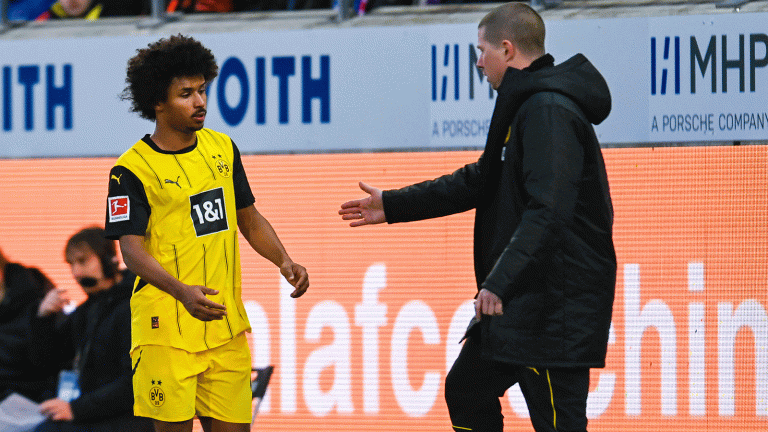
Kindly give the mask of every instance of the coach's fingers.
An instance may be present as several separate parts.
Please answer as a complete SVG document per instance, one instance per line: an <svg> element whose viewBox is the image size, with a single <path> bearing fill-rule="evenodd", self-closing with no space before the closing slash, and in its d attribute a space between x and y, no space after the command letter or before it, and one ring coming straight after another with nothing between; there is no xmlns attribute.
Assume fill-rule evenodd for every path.
<svg viewBox="0 0 768 432"><path fill-rule="evenodd" d="M493 315L503 315L503 307L502 302L497 297L493 303Z"/></svg>
<svg viewBox="0 0 768 432"><path fill-rule="evenodd" d="M353 213L359 213L360 210L370 198L368 196L367 198L357 199L345 202L341 204L339 212L340 215L348 214Z"/></svg>
<svg viewBox="0 0 768 432"><path fill-rule="evenodd" d="M478 319L483 315L502 315L503 313L502 301L497 295L486 289L481 289L477 296L475 303L476 315Z"/></svg>

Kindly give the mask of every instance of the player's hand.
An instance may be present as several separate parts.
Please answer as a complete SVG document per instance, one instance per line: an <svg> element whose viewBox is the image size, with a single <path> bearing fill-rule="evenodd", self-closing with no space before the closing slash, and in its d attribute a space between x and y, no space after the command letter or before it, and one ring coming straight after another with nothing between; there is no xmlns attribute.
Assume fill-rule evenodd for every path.
<svg viewBox="0 0 768 432"><path fill-rule="evenodd" d="M183 290L179 299L178 299L192 316L202 321L221 320L226 314L226 307L207 298L206 295L213 295L218 294L218 290L213 289L202 286L190 285Z"/></svg>
<svg viewBox="0 0 768 432"><path fill-rule="evenodd" d="M502 301L497 295L486 289L481 289L478 294L475 300L475 305L476 319L481 319L481 315L503 315Z"/></svg>
<svg viewBox="0 0 768 432"><path fill-rule="evenodd" d="M305 293L309 286L308 273L304 267L292 261L289 261L280 266L280 272L285 278L295 289L291 295L291 297L296 298L300 297Z"/></svg>
<svg viewBox="0 0 768 432"><path fill-rule="evenodd" d="M61 312L63 309L69 302L65 292L59 289L51 289L45 296L39 305L37 315L39 317L44 317L52 314Z"/></svg>
<svg viewBox="0 0 768 432"><path fill-rule="evenodd" d="M49 399L40 404L39 412L44 416L54 421L70 421L75 420L69 403L60 399Z"/></svg>
<svg viewBox="0 0 768 432"><path fill-rule="evenodd" d="M386 217L384 212L382 196L382 192L379 188L372 187L363 182L359 182L359 187L371 196L368 197L350 201L343 203L339 212L343 220L351 220L349 226L354 227L370 224L378 224L386 222Z"/></svg>

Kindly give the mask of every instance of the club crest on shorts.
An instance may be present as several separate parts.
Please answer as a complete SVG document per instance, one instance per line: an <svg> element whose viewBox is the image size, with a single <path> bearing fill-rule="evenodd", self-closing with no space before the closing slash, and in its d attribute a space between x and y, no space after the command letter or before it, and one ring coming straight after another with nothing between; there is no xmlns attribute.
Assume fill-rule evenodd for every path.
<svg viewBox="0 0 768 432"><path fill-rule="evenodd" d="M165 400L165 396L163 391L161 387L158 387L163 383L159 380L152 380L152 386L149 392L149 400L152 405L156 407L159 407L163 405Z"/></svg>

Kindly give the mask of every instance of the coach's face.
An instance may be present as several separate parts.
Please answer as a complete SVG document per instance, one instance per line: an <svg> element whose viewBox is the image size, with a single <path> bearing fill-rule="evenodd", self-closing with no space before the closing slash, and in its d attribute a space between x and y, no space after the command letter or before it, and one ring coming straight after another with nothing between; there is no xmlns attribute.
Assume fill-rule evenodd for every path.
<svg viewBox="0 0 768 432"><path fill-rule="evenodd" d="M193 133L203 128L206 114L207 98L206 92L207 84L202 75L195 77L177 77L173 79L168 89L167 100L156 105L156 114L158 119L164 122L173 129L187 133Z"/></svg>
<svg viewBox="0 0 768 432"><path fill-rule="evenodd" d="M492 87L497 90L501 83L508 66L507 62L509 55L508 49L504 42L509 45L509 42L504 41L502 44L496 45L487 41L486 36L486 28L483 26L478 29L478 49L480 52L476 65L478 68L482 69Z"/></svg>

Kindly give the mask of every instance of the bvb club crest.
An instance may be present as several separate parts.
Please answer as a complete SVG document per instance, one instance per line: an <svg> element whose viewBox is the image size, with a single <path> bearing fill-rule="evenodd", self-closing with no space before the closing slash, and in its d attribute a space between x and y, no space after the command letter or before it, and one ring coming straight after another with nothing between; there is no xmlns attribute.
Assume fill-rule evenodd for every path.
<svg viewBox="0 0 768 432"><path fill-rule="evenodd" d="M159 381L157 381L158 386L154 386L150 390L149 395L150 403L156 407L159 407L163 405L165 398L164 392L159 386L162 383ZM153 379L152 384L155 384L155 381Z"/></svg>
<svg viewBox="0 0 768 432"><path fill-rule="evenodd" d="M218 157L214 155L213 158L215 161L215 166L218 172L224 177L229 177L230 175L230 168L226 162L221 156L222 155L218 155Z"/></svg>

